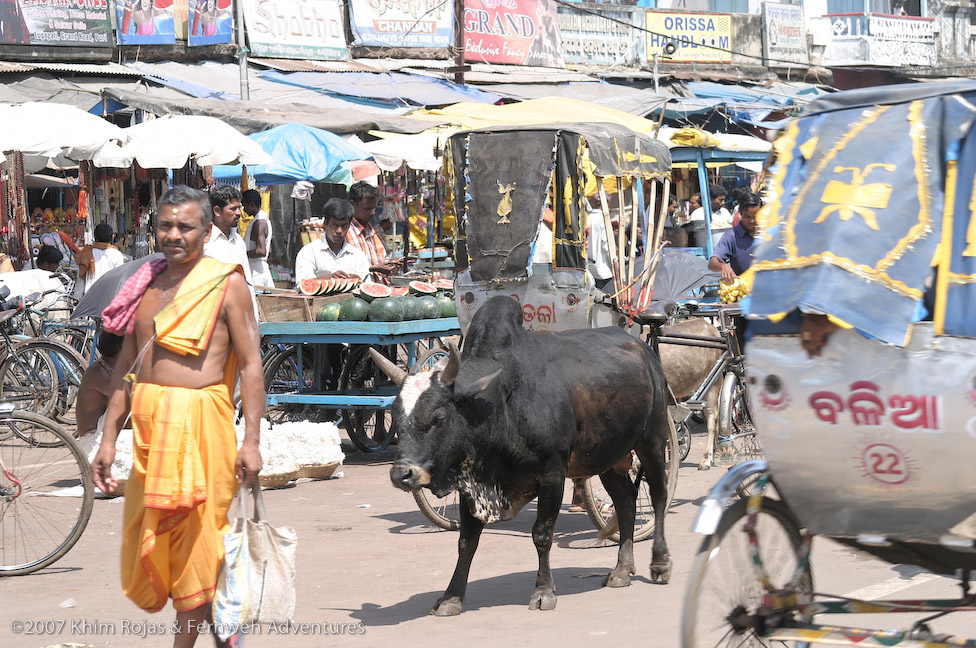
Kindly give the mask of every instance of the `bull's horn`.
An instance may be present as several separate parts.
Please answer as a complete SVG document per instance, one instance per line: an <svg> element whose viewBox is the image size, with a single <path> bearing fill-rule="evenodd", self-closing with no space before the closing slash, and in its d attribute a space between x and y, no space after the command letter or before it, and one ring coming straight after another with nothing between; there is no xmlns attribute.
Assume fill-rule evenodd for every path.
<svg viewBox="0 0 976 648"><path fill-rule="evenodd" d="M453 341L449 341L449 357L447 365L440 376L440 381L447 386L452 386L460 368L461 362L460 354L456 345Z"/></svg>
<svg viewBox="0 0 976 648"><path fill-rule="evenodd" d="M401 385L408 374L385 356L380 353L374 348L370 346L369 352L375 363L392 382L397 385Z"/></svg>

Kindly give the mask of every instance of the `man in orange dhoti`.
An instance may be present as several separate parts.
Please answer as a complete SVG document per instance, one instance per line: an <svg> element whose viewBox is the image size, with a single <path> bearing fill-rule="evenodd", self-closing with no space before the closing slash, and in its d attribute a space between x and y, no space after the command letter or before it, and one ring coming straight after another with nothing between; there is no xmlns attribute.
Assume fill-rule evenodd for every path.
<svg viewBox="0 0 976 648"><path fill-rule="evenodd" d="M173 646L193 646L202 622L208 619L224 551L222 537L229 528L227 513L240 481L254 482L261 468L259 425L264 403L258 330L252 309L250 291L239 266L203 257L203 245L210 229L211 210L206 194L186 187L175 187L161 198L157 218L157 241L166 258L147 263L128 281L103 315L105 329L127 336L113 373L111 393L101 444L92 465L96 486L110 493L117 484L110 474L118 432L131 406L134 437L133 467L126 489L121 572L124 593L145 611L160 611L171 597L179 624ZM232 393L239 372L246 433L238 451L234 427ZM236 645L236 637L221 645Z"/></svg>

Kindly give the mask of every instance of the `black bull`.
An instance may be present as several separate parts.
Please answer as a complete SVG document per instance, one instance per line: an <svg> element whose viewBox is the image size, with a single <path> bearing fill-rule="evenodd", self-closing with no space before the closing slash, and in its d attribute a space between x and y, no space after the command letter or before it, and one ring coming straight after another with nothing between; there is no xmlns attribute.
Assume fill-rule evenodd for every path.
<svg viewBox="0 0 976 648"><path fill-rule="evenodd" d="M510 298L498 297L488 301L473 318L461 355L453 347L450 359L432 371L408 376L376 352L373 357L402 388L393 406L394 425L399 435L398 453L390 475L395 486L405 490L427 487L440 497L458 489L467 505L460 507L459 559L451 582L431 612L440 616L460 613L471 565L485 523L512 518L526 503L538 496L538 513L531 532L540 563L530 609L554 609L557 599L549 562L554 526L561 505L566 479L599 475L613 502L621 530L617 564L603 584L613 587L628 586L635 571L633 550L636 492L626 473L615 467L635 449L648 481L656 517L650 574L654 581L668 582L671 564L665 538L667 412L662 368L656 355L644 344L618 329L583 330L559 333L527 332L522 327L521 308Z"/></svg>

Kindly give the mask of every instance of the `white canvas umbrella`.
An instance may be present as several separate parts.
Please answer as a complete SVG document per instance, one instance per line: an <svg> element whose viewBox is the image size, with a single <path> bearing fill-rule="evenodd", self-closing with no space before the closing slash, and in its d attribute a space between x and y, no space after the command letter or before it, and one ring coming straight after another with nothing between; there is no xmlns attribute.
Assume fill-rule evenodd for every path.
<svg viewBox="0 0 976 648"><path fill-rule="evenodd" d="M123 146L105 147L92 158L94 165L101 167L129 167L135 159L143 168L162 168L175 169L182 168L190 158L203 167L219 164L270 164L273 160L257 143L233 127L214 117L193 115L171 115L150 120L123 130L130 136L129 143Z"/></svg>
<svg viewBox="0 0 976 648"><path fill-rule="evenodd" d="M117 144L128 142L128 136L124 130L99 117L69 105L52 103L27 102L19 104L0 104L0 151L7 153L18 151L25 155L25 171L32 172L48 166L55 168L72 168L75 162L90 159L107 146L118 148Z"/></svg>

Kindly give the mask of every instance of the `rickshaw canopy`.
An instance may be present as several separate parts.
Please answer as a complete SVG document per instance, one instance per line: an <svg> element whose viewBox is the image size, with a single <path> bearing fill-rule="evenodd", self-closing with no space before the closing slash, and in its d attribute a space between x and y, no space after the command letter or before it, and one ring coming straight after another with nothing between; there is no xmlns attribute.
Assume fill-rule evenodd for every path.
<svg viewBox="0 0 976 648"><path fill-rule="evenodd" d="M554 248L552 263L554 269L586 269L584 231L587 206L585 192L587 170L598 177L662 179L670 174L671 156L666 146L649 136L616 124L602 123L560 123L528 126L498 126L456 133L448 139L444 152L449 204L458 222L456 258L461 266L467 261L473 280L482 281L526 278L532 257L540 220L550 195L555 219L553 230Z"/></svg>
<svg viewBox="0 0 976 648"><path fill-rule="evenodd" d="M764 241L757 247L754 263L755 279L749 312L765 318L799 310L829 314L882 341L902 346L908 342L912 322L918 320L926 303L938 334L976 337L976 229L974 184L976 180L976 82L952 82L871 88L828 95L811 103L802 116L790 124L776 144L777 160L771 188L773 198L759 219Z"/></svg>

